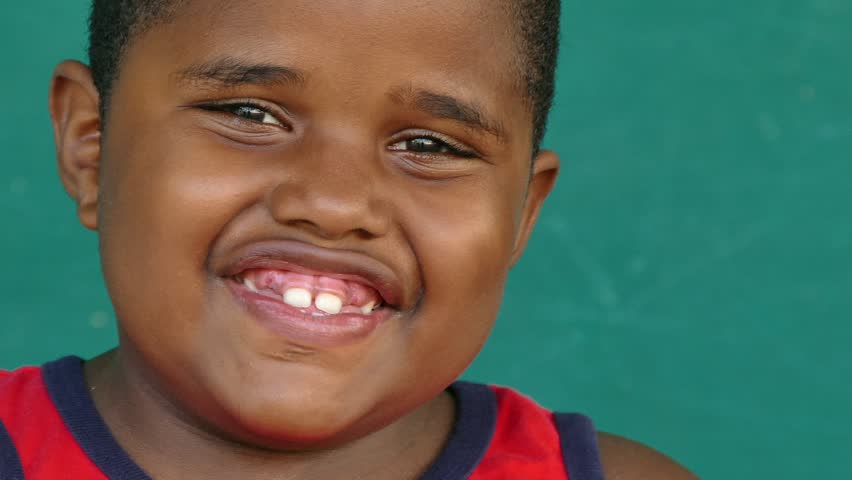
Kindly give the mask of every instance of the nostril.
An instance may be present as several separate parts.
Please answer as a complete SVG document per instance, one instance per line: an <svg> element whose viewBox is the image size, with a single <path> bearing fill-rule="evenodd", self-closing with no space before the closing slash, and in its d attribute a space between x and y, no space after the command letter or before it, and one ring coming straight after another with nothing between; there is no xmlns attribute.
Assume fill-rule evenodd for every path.
<svg viewBox="0 0 852 480"><path fill-rule="evenodd" d="M358 238L364 240L369 240L378 237L379 235L373 233L365 229L358 229L354 231L354 235Z"/></svg>

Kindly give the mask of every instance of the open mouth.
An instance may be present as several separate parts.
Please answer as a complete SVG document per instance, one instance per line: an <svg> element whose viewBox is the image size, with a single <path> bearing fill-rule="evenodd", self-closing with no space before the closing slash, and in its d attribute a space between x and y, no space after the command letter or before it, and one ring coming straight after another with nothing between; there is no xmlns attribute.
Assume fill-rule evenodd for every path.
<svg viewBox="0 0 852 480"><path fill-rule="evenodd" d="M394 270L371 256L356 252L321 248L297 241L278 240L248 244L230 255L215 257L210 267L224 282L239 305L268 330L289 341L294 341L306 347L340 347L362 341L395 315L409 308L411 302L400 278Z"/></svg>
<svg viewBox="0 0 852 480"><path fill-rule="evenodd" d="M363 283L320 275L311 275L275 269L253 268L241 272L231 278L250 292L299 310L302 314L320 317L335 315L369 315L383 306L384 302L379 292L375 289Z"/></svg>

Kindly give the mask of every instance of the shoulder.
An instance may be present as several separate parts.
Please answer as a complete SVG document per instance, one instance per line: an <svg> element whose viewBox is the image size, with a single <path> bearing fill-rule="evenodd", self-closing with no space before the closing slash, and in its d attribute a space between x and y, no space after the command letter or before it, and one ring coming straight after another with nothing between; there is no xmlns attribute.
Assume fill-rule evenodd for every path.
<svg viewBox="0 0 852 480"><path fill-rule="evenodd" d="M642 479L675 480L694 480L699 478L670 458L651 448L635 441L609 433L598 432L598 446L606 480L638 480Z"/></svg>

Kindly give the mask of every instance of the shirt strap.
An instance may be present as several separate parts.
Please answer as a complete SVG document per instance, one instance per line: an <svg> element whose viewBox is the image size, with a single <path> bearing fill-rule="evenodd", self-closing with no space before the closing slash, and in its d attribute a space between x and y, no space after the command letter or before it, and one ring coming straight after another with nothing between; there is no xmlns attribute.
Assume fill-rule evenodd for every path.
<svg viewBox="0 0 852 480"><path fill-rule="evenodd" d="M439 457L418 480L457 480L469 478L485 455L490 445L497 423L498 410L497 401L493 391L485 385L458 381L448 389L456 401L456 420L452 433Z"/></svg>
<svg viewBox="0 0 852 480"><path fill-rule="evenodd" d="M566 470L570 480L604 480L603 471L597 441L597 432L591 420L582 414L570 413L553 413L554 420L560 439L560 445Z"/></svg>
<svg viewBox="0 0 852 480"><path fill-rule="evenodd" d="M50 396L65 425L84 452L106 477L111 479L134 480L152 480L143 470L135 464L128 454L120 447L97 410L86 383L83 367L83 360L77 357L67 357L45 364L42 368L44 381Z"/></svg>
<svg viewBox="0 0 852 480"><path fill-rule="evenodd" d="M7 480L24 480L23 470L17 450L1 419L0 421L0 479Z"/></svg>

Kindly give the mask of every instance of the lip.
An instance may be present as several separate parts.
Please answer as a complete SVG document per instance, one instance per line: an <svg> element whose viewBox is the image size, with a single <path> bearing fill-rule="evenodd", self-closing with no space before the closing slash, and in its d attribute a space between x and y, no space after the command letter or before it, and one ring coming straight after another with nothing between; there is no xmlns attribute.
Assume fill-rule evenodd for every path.
<svg viewBox="0 0 852 480"><path fill-rule="evenodd" d="M222 262L221 267L212 269L217 275L227 278L234 277L249 269L268 269L289 271L302 274L322 276L361 283L376 290L383 299L385 309L400 309L404 300L402 283L394 270L383 263L369 256L356 252L327 249L296 241L283 240L253 243L236 251L229 261Z"/></svg>
<svg viewBox="0 0 852 480"><path fill-rule="evenodd" d="M385 307L380 308L367 315L359 314L344 314L321 316L314 316L272 298L252 292L233 278L224 280L228 288L240 304L249 311L256 321L271 332L287 339L307 346L331 348L351 345L369 336L379 325L390 317L392 309Z"/></svg>
<svg viewBox="0 0 852 480"><path fill-rule="evenodd" d="M292 341L308 346L332 348L354 344L370 335L381 324L407 303L400 278L389 266L365 254L350 251L321 248L310 244L291 240L272 240L252 243L237 249L230 255L214 258L210 265L211 272L221 277L233 297L259 324L275 334ZM286 304L278 299L251 291L235 277L249 269L276 269L311 275L318 275L361 283L376 290L382 298L383 305L369 314L347 313L316 316Z"/></svg>

